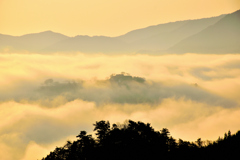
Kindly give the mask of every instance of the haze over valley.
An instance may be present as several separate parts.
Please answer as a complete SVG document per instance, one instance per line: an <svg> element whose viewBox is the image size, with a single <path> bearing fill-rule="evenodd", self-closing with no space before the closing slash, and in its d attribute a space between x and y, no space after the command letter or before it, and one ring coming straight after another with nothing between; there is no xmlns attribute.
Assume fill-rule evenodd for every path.
<svg viewBox="0 0 240 160"><path fill-rule="evenodd" d="M196 142L200 137L204 142L216 140L226 132L236 133L240 128L240 17L239 0L215 0L211 1L201 0L192 1L188 0L179 1L175 0L127 1L98 1L94 0L86 1L77 1L55 0L51 1L39 0L8 1L4 0L0 2L0 69L0 159L7 160L36 160L45 157L58 146L63 146L68 140L74 142L80 131L85 131L89 134L95 135L93 124L97 121L103 120L118 124L124 123L128 120L139 121L151 124L157 132L166 127L175 139L180 142L180 138L187 141ZM125 34L116 34L128 30Z"/></svg>

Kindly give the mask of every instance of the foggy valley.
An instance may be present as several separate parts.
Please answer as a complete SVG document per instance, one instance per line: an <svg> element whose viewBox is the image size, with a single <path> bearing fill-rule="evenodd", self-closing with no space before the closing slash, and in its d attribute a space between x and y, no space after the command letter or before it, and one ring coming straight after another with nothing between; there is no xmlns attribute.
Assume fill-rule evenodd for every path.
<svg viewBox="0 0 240 160"><path fill-rule="evenodd" d="M120 36L91 36L85 35L69 36L49 30L38 33L25 34L21 36L14 36L0 33L0 159L7 160L21 160L40 159L46 156L58 146L64 146L68 140L74 141L81 130L94 135L93 124L98 121L109 121L113 124L120 124L130 120L150 123L157 132L164 128L170 129L173 138L194 142L198 139L206 141L214 141L228 131L235 133L240 129L240 48L240 9L232 13L217 16L198 19L193 19L164 23L134 30ZM81 137L87 137L83 131Z"/></svg>

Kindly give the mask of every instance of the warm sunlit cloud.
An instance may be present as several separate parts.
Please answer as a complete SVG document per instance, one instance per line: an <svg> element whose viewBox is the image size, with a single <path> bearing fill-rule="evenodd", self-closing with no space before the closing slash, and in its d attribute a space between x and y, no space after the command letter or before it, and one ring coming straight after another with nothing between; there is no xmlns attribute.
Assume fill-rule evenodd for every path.
<svg viewBox="0 0 240 160"><path fill-rule="evenodd" d="M238 91L233 89L239 87L239 66L230 66L231 62L236 63L240 58L238 55L197 55L193 54L177 55L154 56L144 55L117 55L113 56L99 55L86 55L84 54L68 56L64 55L50 55L46 56L35 54L30 55L18 54L2 54L0 57L2 60L0 72L1 74L1 83L0 87L1 91L1 97L4 99L17 97L22 99L27 98L31 95L40 96L46 93L51 87L55 89L65 86L67 90L62 90L61 93L71 91L71 85L75 84L83 88L77 90L76 93L92 94L103 91L110 94L118 90L127 91L120 87L112 88L110 84L106 83L102 86L100 85L96 86L96 83L107 80L111 74L118 74L122 72L126 72L133 76L141 77L146 79L146 85L135 86L135 91L141 91L152 88L152 92L158 88L164 91L168 90L175 91L174 95L177 95L176 89L182 87L195 92L199 91L203 93L206 92L237 100ZM53 79L53 81L59 83L58 85L46 87L41 89L46 79ZM57 97L61 96L61 94L51 91L51 96ZM112 96L107 94L106 96Z"/></svg>
<svg viewBox="0 0 240 160"><path fill-rule="evenodd" d="M127 119L131 119L136 121L140 120L147 123L151 123L153 127L157 130L167 127L170 131L173 137L187 139L193 141L200 137L204 139L215 140L217 135L221 135L231 129L232 132L237 132L239 124L237 120L239 116L239 108L231 109L224 109L219 106L209 106L208 104L200 103L182 99L178 100L174 99L165 99L160 105L153 107L153 106L137 104L127 104L123 105L115 104L110 104L98 107L92 103L75 100L57 108L49 109L43 109L38 106L34 106L28 107L28 111L24 111L24 108L22 104L16 103L14 104L23 110L17 113L22 119L15 119L5 127L1 127L1 135L0 140L6 145L5 149L9 148L8 154L15 153L10 159L25 157L24 159L30 159L34 156L44 156L49 150L53 150L56 146L53 144L61 145L68 140L75 140L74 135L76 136L82 129L90 132L93 128L92 124L96 121L100 120L108 120L112 123L122 123ZM15 110L10 105L8 110ZM1 115L1 117L5 117L5 115ZM31 153L37 153L34 155Z"/></svg>
<svg viewBox="0 0 240 160"><path fill-rule="evenodd" d="M91 0L87 1L71 0L0 0L0 34L6 34L15 36L51 30L58 33L49 32L35 35L35 41L30 38L27 42L17 41L18 36L11 40L11 36L2 35L3 44L0 55L0 158L4 160L27 160L40 159L45 156L57 146L63 146L68 140L74 141L81 130L85 130L94 137L93 124L97 121L104 120L119 124L125 123L128 119L150 123L155 130L160 130L167 127L173 137L189 141L196 141L198 137L204 140L215 140L229 130L234 133L239 130L240 102L240 54L200 54L188 53L179 55L175 54L161 54L155 55L154 51L149 54L145 51L138 51L145 54L132 53L131 49L137 45L141 46L141 40L137 41L127 38L126 42L133 41L131 45L123 43L121 38L116 39L103 37L90 38L94 41L100 39L92 51L84 48L86 43L80 45L67 41L69 37L56 34L60 33L68 36L87 35L91 36L95 35L116 36L123 35L129 31L154 25L182 20L195 19L217 16L234 12L240 9L240 0L234 0L143 0L139 1L135 0ZM64 43L59 42L66 41L72 44L68 49L73 51L78 48L87 53L73 52L64 52ZM107 46L106 52L117 49L120 53L104 54L105 50L103 46ZM54 43L59 44L61 53L55 53ZM44 34L51 38L43 41L40 36ZM143 39L154 38L150 34L145 37L143 31ZM43 54L30 53L38 50ZM79 37L85 39L91 39L87 36ZM148 41L147 45L151 46L152 41ZM177 37L184 32L177 32ZM120 51L126 51L130 53L124 54ZM163 48L171 47L174 43ZM9 37L12 43L7 42ZM52 53L43 52L48 50Z"/></svg>
<svg viewBox="0 0 240 160"><path fill-rule="evenodd" d="M236 54L222 55L206 55L194 54L153 56L149 55L90 55L78 53L69 55L63 54L42 55L38 54L1 54L0 81L0 116L1 124L0 135L1 149L0 156L8 160L18 159L29 160L43 157L57 146L62 146L68 140L74 140L76 135L82 130L87 130L90 134L93 129L93 123L102 120L108 120L112 123L122 123L127 119L149 123L156 129L168 128L173 137L193 141L200 137L203 139L214 140L229 130L234 134L239 128L238 118L240 113L239 90L240 69L238 64L240 56Z"/></svg>

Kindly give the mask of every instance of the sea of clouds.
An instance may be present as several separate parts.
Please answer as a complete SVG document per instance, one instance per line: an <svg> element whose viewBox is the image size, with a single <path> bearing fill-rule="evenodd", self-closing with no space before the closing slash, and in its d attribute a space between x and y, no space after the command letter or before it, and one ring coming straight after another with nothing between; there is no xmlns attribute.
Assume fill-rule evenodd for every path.
<svg viewBox="0 0 240 160"><path fill-rule="evenodd" d="M75 136L82 130L92 133L94 122L102 120L109 120L111 124L116 123L122 123L127 119L151 123L154 129L159 130L164 127L169 129L171 134L175 138L180 138L184 140L194 141L201 137L204 140L215 140L229 130L234 133L240 129L240 124L239 120L240 112L240 54L234 54L217 55L211 54L157 55L142 55L138 54L124 55L85 54L81 53L75 54L53 54L49 55L33 54L0 54L0 158L6 160L12 160L19 159L24 160L41 159L57 146L63 146L67 140L76 140Z"/></svg>

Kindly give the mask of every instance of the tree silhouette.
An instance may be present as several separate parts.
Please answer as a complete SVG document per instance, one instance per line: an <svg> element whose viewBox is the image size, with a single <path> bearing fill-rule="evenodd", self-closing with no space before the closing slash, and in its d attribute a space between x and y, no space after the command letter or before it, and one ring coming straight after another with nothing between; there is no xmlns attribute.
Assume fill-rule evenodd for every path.
<svg viewBox="0 0 240 160"><path fill-rule="evenodd" d="M95 126L94 131L97 131L96 136L97 134L97 138L99 139L99 142L103 142L102 141L107 135L110 130L110 124L108 120L107 122L102 120L102 121L97 122L94 124L93 125Z"/></svg>
<svg viewBox="0 0 240 160"><path fill-rule="evenodd" d="M135 122L131 120L126 121L124 124L113 124L111 128L109 121L102 121L97 122L93 125L96 132L97 138L95 139L85 131L80 131L79 135L75 136L78 138L75 142L67 141L63 147L57 147L44 158L41 160L97 160L101 159L108 160L130 160L135 159L139 160L154 159L164 159L173 160L178 159L191 160L193 159L198 160L202 159L210 160L219 159L217 160L228 159L234 159L240 154L240 131L232 135L230 131L224 134L224 138L219 137L217 141L212 142L208 141L204 142L200 137L194 142L185 141L180 138L177 142L170 134L169 130L166 127L159 131L154 130L149 123L146 124L142 122Z"/></svg>

